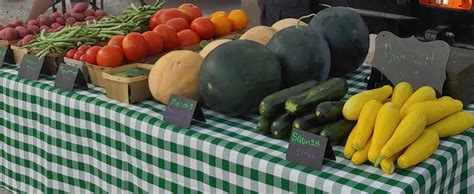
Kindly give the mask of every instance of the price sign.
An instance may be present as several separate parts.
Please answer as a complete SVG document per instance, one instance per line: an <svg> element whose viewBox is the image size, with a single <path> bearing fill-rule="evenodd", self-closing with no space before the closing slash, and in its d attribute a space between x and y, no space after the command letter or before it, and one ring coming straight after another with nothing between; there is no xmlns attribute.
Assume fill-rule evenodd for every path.
<svg viewBox="0 0 474 194"><path fill-rule="evenodd" d="M65 90L71 91L74 87L83 88L87 88L87 84L80 69L74 66L65 64L61 64L57 73L57 74L54 85L56 87L61 88Z"/></svg>
<svg viewBox="0 0 474 194"><path fill-rule="evenodd" d="M164 121L172 123L185 128L189 128L193 119L200 121L205 122L205 118L201 108L198 102L190 99L175 95L171 95L169 100L168 105L164 114Z"/></svg>
<svg viewBox="0 0 474 194"><path fill-rule="evenodd" d="M18 75L23 78L35 80L38 80L39 76L40 75L43 68L43 64L44 58L39 58L33 55L27 54L23 59L21 65L20 63L20 67Z"/></svg>
<svg viewBox="0 0 474 194"><path fill-rule="evenodd" d="M324 137L304 131L296 129L293 129L291 134L289 146L287 152L286 159L289 161L308 166L320 170L322 166L324 158L334 160L336 159L331 146L328 142L328 138Z"/></svg>
<svg viewBox="0 0 474 194"><path fill-rule="evenodd" d="M15 63L10 49L6 46L0 46L0 67L2 67L4 63L14 64Z"/></svg>

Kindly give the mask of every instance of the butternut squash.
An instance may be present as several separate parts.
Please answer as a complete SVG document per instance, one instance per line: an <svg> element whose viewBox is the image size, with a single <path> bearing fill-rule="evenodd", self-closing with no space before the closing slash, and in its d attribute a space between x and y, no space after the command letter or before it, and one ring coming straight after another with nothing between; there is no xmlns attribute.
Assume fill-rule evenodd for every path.
<svg viewBox="0 0 474 194"><path fill-rule="evenodd" d="M194 52L186 50L180 50L178 51L173 51L161 57L155 64L150 72L148 81L151 94L157 100L165 104L167 104L171 94L174 94L195 100L199 100L200 96L198 85L199 81L199 73L202 61L202 57L198 54Z"/></svg>
<svg viewBox="0 0 474 194"><path fill-rule="evenodd" d="M364 147L364 148L360 150L355 152L352 157L351 160L354 165L360 165L364 163L368 160L368 153L369 149L372 139L373 138L369 138L369 140L365 146Z"/></svg>
<svg viewBox="0 0 474 194"><path fill-rule="evenodd" d="M381 149L390 138L394 132L400 121L401 116L399 110L395 104L390 101L382 106L378 113L375 123L371 147L370 145L368 156L370 162L375 163L376 159L379 154Z"/></svg>
<svg viewBox="0 0 474 194"><path fill-rule="evenodd" d="M406 117L402 119L391 138L388 141L382 148L374 165L376 168L384 158L389 158L398 152L402 150L408 146L416 140L421 134L425 128L426 124L426 117L424 113L420 111L413 111L408 113Z"/></svg>
<svg viewBox="0 0 474 194"><path fill-rule="evenodd" d="M455 135L462 133L473 126L474 124L474 117L470 112L466 111L460 111L449 116L427 127L427 130L432 130L437 132L440 138L445 137L447 137Z"/></svg>
<svg viewBox="0 0 474 194"><path fill-rule="evenodd" d="M389 97L392 93L392 87L388 85L387 85L380 88L373 89L371 90L363 91L349 98L345 104L344 104L342 112L343 112L343 116L348 120L350 120L354 121L358 119L363 106L369 101L374 99L379 101L383 101Z"/></svg>
<svg viewBox="0 0 474 194"><path fill-rule="evenodd" d="M372 134L374 127L375 121L379 110L382 106L382 105L379 101L375 100L371 100L364 105L360 114L359 120L357 122L358 128L355 133L353 141L353 146L355 150L360 150L364 148L369 138Z"/></svg>
<svg viewBox="0 0 474 194"><path fill-rule="evenodd" d="M424 86L422 87L421 87L412 94L406 101L400 109L400 111L402 118L406 116L407 112L407 109L412 105L416 103L425 101L434 100L436 99L436 95L435 91L432 87L428 86Z"/></svg>
<svg viewBox="0 0 474 194"><path fill-rule="evenodd" d="M357 151L353 147L353 141L355 132L357 128L357 125L355 125L348 137L346 143L344 147L343 153L344 155L347 159L351 159L353 154Z"/></svg>
<svg viewBox="0 0 474 194"><path fill-rule="evenodd" d="M410 111L418 110L424 112L426 116L427 121L427 125L429 125L438 121L452 114L462 110L463 106L462 102L458 100L434 100L430 101L427 101L421 102L414 104L407 109L407 113L412 112Z"/></svg>
<svg viewBox="0 0 474 194"><path fill-rule="evenodd" d="M412 85L407 82L399 82L394 88L394 90L392 96L391 102L399 108L401 108L406 101L413 93L413 89Z"/></svg>
<svg viewBox="0 0 474 194"><path fill-rule="evenodd" d="M415 142L413 142L397 160L397 164L400 168L405 169L413 166L418 164L418 163L422 162L428 158L435 152L439 145L439 137L437 132L432 130L425 130Z"/></svg>

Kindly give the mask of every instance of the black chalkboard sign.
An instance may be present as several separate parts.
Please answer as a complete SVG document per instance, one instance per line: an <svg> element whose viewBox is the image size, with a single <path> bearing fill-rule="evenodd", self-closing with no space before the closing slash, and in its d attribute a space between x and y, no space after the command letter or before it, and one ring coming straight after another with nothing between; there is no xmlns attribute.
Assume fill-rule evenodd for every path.
<svg viewBox="0 0 474 194"><path fill-rule="evenodd" d="M415 89L427 85L432 87L441 93L443 88L443 84L446 78L446 68L450 53L450 48L448 43L439 40L428 42L422 42L414 37L406 38L400 38L390 32L384 31L379 33L376 39L376 46L372 66L382 73L392 84L396 85L397 83L405 81L411 83Z"/></svg>
<svg viewBox="0 0 474 194"><path fill-rule="evenodd" d="M301 130L293 129L290 137L290 141L286 157L287 160L293 162L314 168L320 170L322 166L324 158L325 159L335 160L335 156L333 150L326 137L324 137L311 133Z"/></svg>
<svg viewBox="0 0 474 194"><path fill-rule="evenodd" d="M201 108L198 102L187 98L175 95L171 95L169 99L168 105L164 114L164 121L172 123L185 128L189 128L193 119L200 121L205 122L205 118Z"/></svg>
<svg viewBox="0 0 474 194"><path fill-rule="evenodd" d="M83 89L88 88L85 79L82 74L80 69L74 66L65 64L61 64L58 70L54 85L56 87L61 88L65 90L71 91L74 87L83 88Z"/></svg>
<svg viewBox="0 0 474 194"><path fill-rule="evenodd" d="M43 69L43 64L44 58L39 58L33 55L27 54L29 55L25 55L20 65L20 67L18 75L23 78L35 80L38 80L39 76L41 73Z"/></svg>
<svg viewBox="0 0 474 194"><path fill-rule="evenodd" d="M10 49L6 46L0 46L0 67L2 67L4 63L12 64L16 63L14 61L13 55Z"/></svg>

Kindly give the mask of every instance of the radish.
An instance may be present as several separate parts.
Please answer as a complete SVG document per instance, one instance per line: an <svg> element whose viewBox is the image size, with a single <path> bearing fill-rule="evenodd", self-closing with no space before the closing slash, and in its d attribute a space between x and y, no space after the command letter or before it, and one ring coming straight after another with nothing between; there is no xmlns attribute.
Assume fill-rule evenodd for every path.
<svg viewBox="0 0 474 194"><path fill-rule="evenodd" d="M103 17L107 16L107 13L103 10L96 10L95 13L95 18L98 20L102 19Z"/></svg>
<svg viewBox="0 0 474 194"><path fill-rule="evenodd" d="M29 32L25 27L21 26L17 26L15 29L17 32L19 38L22 38L29 34Z"/></svg>
<svg viewBox="0 0 474 194"><path fill-rule="evenodd" d="M52 29L56 29L62 26L60 25L62 24L57 23L53 23L51 26Z"/></svg>
<svg viewBox="0 0 474 194"><path fill-rule="evenodd" d="M40 27L40 31L46 30L47 33L50 28L49 26L46 26L44 25Z"/></svg>
<svg viewBox="0 0 474 194"><path fill-rule="evenodd" d="M40 28L38 26L34 25L27 25L26 29L28 30L30 34L35 34L40 32Z"/></svg>
<svg viewBox="0 0 474 194"><path fill-rule="evenodd" d="M71 17L71 14L70 13L67 13L63 14L62 18L65 20L70 17Z"/></svg>
<svg viewBox="0 0 474 194"><path fill-rule="evenodd" d="M85 17L84 14L80 13L71 13L71 16L75 18L77 22L78 21L84 21Z"/></svg>
<svg viewBox="0 0 474 194"><path fill-rule="evenodd" d="M65 23L69 25L73 25L76 21L77 20L73 17L70 17L66 19L65 22Z"/></svg>
<svg viewBox="0 0 474 194"><path fill-rule="evenodd" d="M65 25L65 21L61 16L60 18L56 18L55 23L57 23L61 25Z"/></svg>
<svg viewBox="0 0 474 194"><path fill-rule="evenodd" d="M0 33L0 37L1 36L3 40L16 40L18 35L16 30L14 28L10 27L8 27L4 28Z"/></svg>
<svg viewBox="0 0 474 194"><path fill-rule="evenodd" d="M88 4L86 3L76 3L73 8L72 11L74 13L83 13L87 10L88 6Z"/></svg>
<svg viewBox="0 0 474 194"><path fill-rule="evenodd" d="M53 22L55 20L58 18L62 18L62 14L58 12L55 12L53 13L49 16L51 20L52 18Z"/></svg>
<svg viewBox="0 0 474 194"><path fill-rule="evenodd" d="M53 22L53 20L47 16L43 15L42 15L38 17L38 21L41 26L50 26Z"/></svg>
<svg viewBox="0 0 474 194"><path fill-rule="evenodd" d="M33 35L30 34L26 36L21 40L23 40L23 44L26 45L30 42L36 38L36 37L37 36Z"/></svg>
<svg viewBox="0 0 474 194"><path fill-rule="evenodd" d="M39 23L36 19L32 19L28 21L27 24L28 25L32 25L39 26Z"/></svg>
<svg viewBox="0 0 474 194"><path fill-rule="evenodd" d="M84 14L86 17L89 16L95 16L95 14L94 10L90 9L87 9L84 13Z"/></svg>

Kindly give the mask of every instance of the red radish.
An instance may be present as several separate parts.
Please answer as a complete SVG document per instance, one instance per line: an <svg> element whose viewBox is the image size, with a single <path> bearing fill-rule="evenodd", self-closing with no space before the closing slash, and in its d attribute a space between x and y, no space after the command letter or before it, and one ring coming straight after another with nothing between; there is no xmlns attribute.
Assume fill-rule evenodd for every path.
<svg viewBox="0 0 474 194"><path fill-rule="evenodd" d="M87 17L88 16L95 16L95 11L91 9L87 9L83 14Z"/></svg>
<svg viewBox="0 0 474 194"><path fill-rule="evenodd" d="M71 16L75 18L77 22L78 21L84 21L85 17L84 14L80 13L71 13Z"/></svg>
<svg viewBox="0 0 474 194"><path fill-rule="evenodd" d="M60 27L61 25L58 23L53 23L51 26L52 29L56 29Z"/></svg>
<svg viewBox="0 0 474 194"><path fill-rule="evenodd" d="M93 16L88 16L84 19L87 21L95 20L96 18Z"/></svg>
<svg viewBox="0 0 474 194"><path fill-rule="evenodd" d="M76 19L74 17L70 17L66 19L65 22L66 24L70 25L74 25L76 23Z"/></svg>
<svg viewBox="0 0 474 194"><path fill-rule="evenodd" d="M28 21L27 24L28 25L32 25L39 26L39 23L36 19L32 19Z"/></svg>
<svg viewBox="0 0 474 194"><path fill-rule="evenodd" d="M0 33L0 37L1 36L3 40L16 40L18 35L16 30L14 28L10 27L8 27L4 28Z"/></svg>
<svg viewBox="0 0 474 194"><path fill-rule="evenodd" d="M53 13L49 16L51 20L52 18L53 22L55 20L58 18L62 18L62 14L58 12L55 12Z"/></svg>
<svg viewBox="0 0 474 194"><path fill-rule="evenodd" d="M50 26L53 22L53 20L47 16L43 15L42 15L38 17L38 21L41 26Z"/></svg>
<svg viewBox="0 0 474 194"><path fill-rule="evenodd" d="M62 18L65 20L70 17L71 17L71 14L70 13L67 13L63 14Z"/></svg>
<svg viewBox="0 0 474 194"><path fill-rule="evenodd" d="M18 19L17 19L12 22L14 22L16 26L23 26L24 25L23 21L22 21Z"/></svg>
<svg viewBox="0 0 474 194"><path fill-rule="evenodd" d="M79 60L81 56L85 55L83 54L85 53L81 51L77 51L74 55L74 57L73 58L77 60Z"/></svg>
<svg viewBox="0 0 474 194"><path fill-rule="evenodd" d="M107 16L107 13L103 10L96 10L94 15L97 20L103 19L102 18Z"/></svg>
<svg viewBox="0 0 474 194"><path fill-rule="evenodd" d="M40 27L40 31L46 30L47 33L50 29L50 28L51 27L47 26L44 25Z"/></svg>
<svg viewBox="0 0 474 194"><path fill-rule="evenodd" d="M34 25L27 25L26 29L28 30L30 34L35 34L40 32L40 28L38 26Z"/></svg>
<svg viewBox="0 0 474 194"><path fill-rule="evenodd" d="M29 34L29 32L25 27L21 26L18 26L14 29L17 31L19 39L20 38L22 38Z"/></svg>
<svg viewBox="0 0 474 194"><path fill-rule="evenodd" d="M22 47L26 44L24 44L24 40L22 39L18 41L18 43L17 41L15 45L21 47Z"/></svg>
<svg viewBox="0 0 474 194"><path fill-rule="evenodd" d="M65 20L61 17L55 19L55 23L57 23L61 25L65 25Z"/></svg>
<svg viewBox="0 0 474 194"><path fill-rule="evenodd" d="M21 40L23 40L23 44L26 45L30 42L36 38L36 36L31 34L27 35Z"/></svg>
<svg viewBox="0 0 474 194"><path fill-rule="evenodd" d="M76 3L73 7L72 12L77 13L84 13L87 9L89 7L88 3Z"/></svg>

